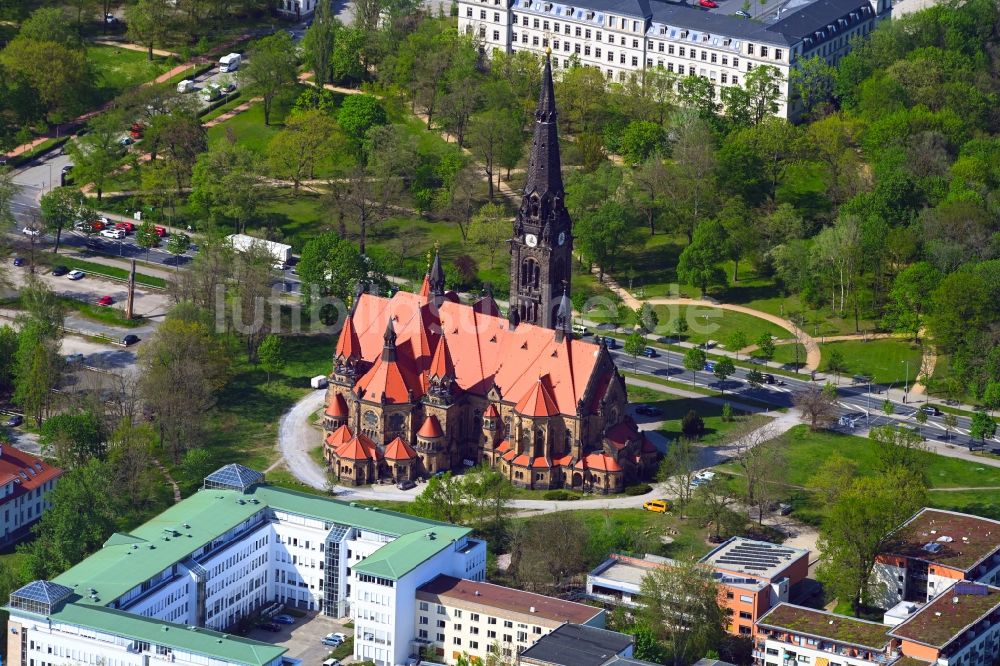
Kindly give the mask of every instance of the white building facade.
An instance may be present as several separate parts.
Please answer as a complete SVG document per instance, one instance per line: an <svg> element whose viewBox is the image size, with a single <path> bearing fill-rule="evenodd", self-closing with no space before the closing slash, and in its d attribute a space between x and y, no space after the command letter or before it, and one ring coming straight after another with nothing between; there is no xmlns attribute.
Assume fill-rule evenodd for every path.
<svg viewBox="0 0 1000 666"><path fill-rule="evenodd" d="M0 526L0 546L7 546L14 543L26 535L34 523L38 521L49 506L46 496L55 486L62 472L39 458L4 443L0 448L0 516L3 522Z"/></svg>
<svg viewBox="0 0 1000 666"><path fill-rule="evenodd" d="M468 537L467 529L288 491L263 485L263 474L232 464L206 478L205 488L132 532L113 535L98 552L50 582L37 580L12 594L8 611L21 630L8 636L8 647L23 666L51 664L49 649L58 644L59 652L76 653L78 663L145 664L141 658L168 655L178 663L267 666L285 649L210 631L226 631L275 603L355 619L355 656L383 666L405 663L413 634L413 609L415 589L440 573L481 578L485 575L485 543ZM22 640L41 632L48 634L47 640Z"/></svg>
<svg viewBox="0 0 1000 666"><path fill-rule="evenodd" d="M879 21L891 15L891 0L818 0L769 24L711 12L692 6L655 0L581 0L582 3L547 0L459 0L459 31L479 41L484 53L526 51L542 56L551 48L553 67L567 68L574 62L601 70L609 82L622 82L656 68L682 76L696 75L711 80L718 101L720 87L738 85L753 67L767 65L776 69L781 82L778 117L797 119L801 105L793 98L789 73L799 62L818 55L832 64L849 51L852 38L867 36Z"/></svg>

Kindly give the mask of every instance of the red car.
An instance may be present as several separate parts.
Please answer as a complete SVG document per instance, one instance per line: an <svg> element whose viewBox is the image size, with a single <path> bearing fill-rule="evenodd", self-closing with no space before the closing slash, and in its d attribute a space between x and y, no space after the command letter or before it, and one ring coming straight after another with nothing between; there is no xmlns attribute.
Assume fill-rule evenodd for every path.
<svg viewBox="0 0 1000 666"><path fill-rule="evenodd" d="M103 306L109 306L113 304L113 300L111 296L105 295L100 298L97 302L98 305Z"/></svg>
<svg viewBox="0 0 1000 666"><path fill-rule="evenodd" d="M706 8L717 8L718 4L713 0L699 0L699 6Z"/></svg>
<svg viewBox="0 0 1000 666"><path fill-rule="evenodd" d="M161 238L166 236L167 232L165 228L161 226L156 225L154 228L156 235Z"/></svg>
<svg viewBox="0 0 1000 666"><path fill-rule="evenodd" d="M135 228L134 224L130 222L119 222L115 224L115 229L118 229L126 231L126 233L130 233L134 232Z"/></svg>
<svg viewBox="0 0 1000 666"><path fill-rule="evenodd" d="M136 122L138 123L133 123L130 129L129 134L132 139L137 140L142 138L145 128L143 124Z"/></svg>
<svg viewBox="0 0 1000 666"><path fill-rule="evenodd" d="M105 223L101 221L96 220L89 223L90 228L94 231L101 231L105 229Z"/></svg>

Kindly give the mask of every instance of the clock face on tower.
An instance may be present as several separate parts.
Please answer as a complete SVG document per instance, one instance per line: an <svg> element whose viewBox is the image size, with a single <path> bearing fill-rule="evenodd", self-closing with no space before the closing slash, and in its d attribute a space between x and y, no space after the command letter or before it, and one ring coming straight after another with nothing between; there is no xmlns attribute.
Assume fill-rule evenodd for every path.
<svg viewBox="0 0 1000 666"><path fill-rule="evenodd" d="M557 240L558 241L558 245L562 246L565 243L566 239L566 233L564 232L560 232L560 233Z"/></svg>
<svg viewBox="0 0 1000 666"><path fill-rule="evenodd" d="M537 246L538 242L537 236L533 234L525 234L525 242L527 246L532 248Z"/></svg>

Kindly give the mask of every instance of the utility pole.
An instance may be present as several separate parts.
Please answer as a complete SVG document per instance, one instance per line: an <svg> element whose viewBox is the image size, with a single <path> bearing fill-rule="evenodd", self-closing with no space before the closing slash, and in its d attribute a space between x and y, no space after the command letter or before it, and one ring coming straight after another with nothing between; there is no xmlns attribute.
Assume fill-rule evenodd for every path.
<svg viewBox="0 0 1000 666"><path fill-rule="evenodd" d="M909 363L908 359L904 361L906 367L904 385L904 392L903 401L905 404L907 398L908 390L908 385Z"/></svg>
<svg viewBox="0 0 1000 666"><path fill-rule="evenodd" d="M131 261L131 267L128 282L128 291L126 307L126 319L130 320L133 319L135 279L136 273L136 261L133 257Z"/></svg>

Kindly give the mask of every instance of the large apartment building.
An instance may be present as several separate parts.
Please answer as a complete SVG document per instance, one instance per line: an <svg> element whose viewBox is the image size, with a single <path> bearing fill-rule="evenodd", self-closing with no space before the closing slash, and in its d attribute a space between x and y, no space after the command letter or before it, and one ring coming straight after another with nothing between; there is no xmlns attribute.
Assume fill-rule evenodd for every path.
<svg viewBox="0 0 1000 666"><path fill-rule="evenodd" d="M886 553L878 558L874 570L874 593L881 607L889 608L901 602L926 602L933 599L956 582L964 580L995 585L1000 583L1000 522L967 514L924 507L900 527L892 536Z"/></svg>
<svg viewBox="0 0 1000 666"><path fill-rule="evenodd" d="M27 453L7 444L0 444L0 510L3 520L0 535L0 546L9 546L24 537L49 506L46 496L55 486L63 470L52 466L36 456Z"/></svg>
<svg viewBox="0 0 1000 666"><path fill-rule="evenodd" d="M181 664L223 666L277 666L285 649L224 634L242 618L275 602L355 620L355 657L386 666L406 662L416 630L415 602L417 588L441 574L482 580L485 572L485 543L469 537L469 529L268 486L262 474L240 465L229 465L206 477L203 489L131 532L113 534L100 550L51 581L34 581L10 594L8 655L23 666L74 663L144 666L158 659Z"/></svg>
<svg viewBox="0 0 1000 666"><path fill-rule="evenodd" d="M484 582L467 580L441 574L418 589L417 594L415 653L429 653L451 665L464 655L473 660L486 661L491 652L499 653L500 658L510 660L565 623L571 623L603 628L605 623L605 611L599 608Z"/></svg>
<svg viewBox="0 0 1000 666"><path fill-rule="evenodd" d="M710 552L701 561L712 573L719 585L721 602L729 612L728 631L735 635L751 636L757 619L780 602L788 600L790 588L808 576L808 550L738 537L733 537ZM670 566L674 560L648 555L642 559L612 553L610 558L589 573L587 579L587 595L599 601L633 607L641 605L641 580L653 569Z"/></svg>
<svg viewBox="0 0 1000 666"><path fill-rule="evenodd" d="M817 0L767 23L714 12L684 3L659 0L459 0L459 31L477 39L485 53L527 51L540 55L551 49L553 67L567 68L574 62L601 70L609 81L624 82L627 78L658 67L681 76L696 75L711 80L718 100L720 87L740 85L751 68L766 65L776 68L781 79L778 117L797 119L802 107L793 97L789 73L799 62L817 55L833 64L850 50L851 39L868 35L879 21L891 14L891 0Z"/></svg>

